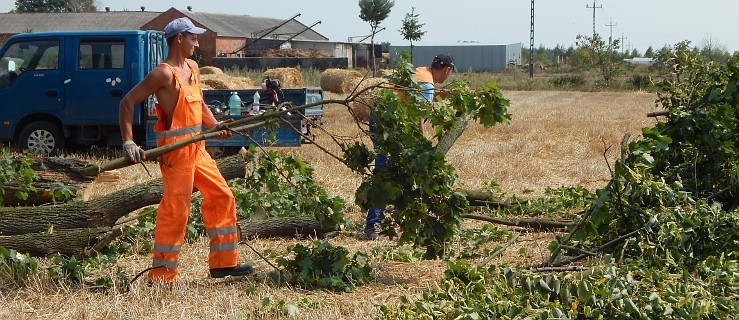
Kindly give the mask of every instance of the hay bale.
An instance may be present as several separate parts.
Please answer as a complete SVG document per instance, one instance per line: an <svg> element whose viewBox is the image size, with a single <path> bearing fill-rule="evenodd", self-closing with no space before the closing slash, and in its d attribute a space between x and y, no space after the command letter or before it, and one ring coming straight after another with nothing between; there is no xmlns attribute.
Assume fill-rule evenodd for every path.
<svg viewBox="0 0 739 320"><path fill-rule="evenodd" d="M378 89L371 89L373 90L368 90L358 95L350 105L350 107L359 120L368 121L370 112L374 105ZM388 83L388 79L377 77L373 78L368 78L352 79L349 81L353 83L352 88L357 88L356 92L360 92L369 87L379 85L384 83Z"/></svg>
<svg viewBox="0 0 739 320"><path fill-rule="evenodd" d="M236 77L225 74L201 74L200 80L201 80L203 90L204 89L227 89L232 90L252 88L256 87L254 84L252 79L248 78L240 77Z"/></svg>
<svg viewBox="0 0 739 320"><path fill-rule="evenodd" d="M355 87L349 87L348 82L352 79L360 79L364 76L361 72L354 70L331 68L332 69L327 69L321 73L320 81L320 85L323 90L338 93L347 93L352 91L346 89L348 88L352 89Z"/></svg>
<svg viewBox="0 0 739 320"><path fill-rule="evenodd" d="M303 88L303 79L300 71L295 68L275 68L273 69L268 69L263 73L262 78L262 82L268 77L272 79L278 79L280 82L281 88Z"/></svg>
<svg viewBox="0 0 739 320"><path fill-rule="evenodd" d="M208 66L200 68L200 74L203 75L208 75L217 74L215 75L223 74L223 72L220 68L212 66Z"/></svg>

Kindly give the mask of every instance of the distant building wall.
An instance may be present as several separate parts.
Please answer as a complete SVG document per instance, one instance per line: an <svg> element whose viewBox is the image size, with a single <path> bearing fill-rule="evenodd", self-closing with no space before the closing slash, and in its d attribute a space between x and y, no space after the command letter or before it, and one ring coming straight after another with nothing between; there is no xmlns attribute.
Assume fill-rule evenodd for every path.
<svg viewBox="0 0 739 320"><path fill-rule="evenodd" d="M212 57L216 57L217 53L216 45L217 34L197 21L193 21L193 24L198 27L205 28L206 32L198 36L198 40L199 46L205 65L212 65ZM183 13L171 7L170 9L157 16L157 17L142 26L140 30L157 30L162 31L167 24L173 20L182 17L186 17Z"/></svg>
<svg viewBox="0 0 739 320"><path fill-rule="evenodd" d="M505 45L468 45L446 46L413 46L413 62L414 66L429 66L433 60L434 56L440 53L446 53L452 55L455 61L455 65L459 71L473 71L471 72L506 70L513 59L520 65L521 47L521 43ZM390 46L390 55L391 65L398 57L397 53L403 51L410 52L410 46Z"/></svg>
<svg viewBox="0 0 739 320"><path fill-rule="evenodd" d="M218 37L216 41L216 50L217 56L221 56L228 55L244 47L246 40L245 38L231 37Z"/></svg>

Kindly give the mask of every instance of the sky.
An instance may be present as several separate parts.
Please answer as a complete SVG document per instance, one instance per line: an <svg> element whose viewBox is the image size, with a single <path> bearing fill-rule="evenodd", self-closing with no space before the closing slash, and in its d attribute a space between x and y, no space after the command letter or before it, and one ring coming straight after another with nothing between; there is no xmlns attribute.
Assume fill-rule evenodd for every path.
<svg viewBox="0 0 739 320"><path fill-rule="evenodd" d="M643 53L650 45L656 50L666 45L671 46L683 40L689 40L693 46L702 47L709 42L731 52L739 50L739 1L731 0L594 0L535 0L534 45L552 48L558 45L565 47L574 46L578 35L592 36L593 30L593 15L595 11L595 30L605 39L611 36L622 41L622 49ZM499 44L522 43L524 48L530 44L531 0L426 0L396 0L391 13L379 26L386 28L376 35L375 43L388 42L394 45L407 45L399 30L403 19L414 7L425 34L415 45L450 45L460 43ZM333 41L357 41L370 33L369 24L359 18L358 0L274 0L268 1L238 0L97 0L99 10L109 7L113 10L139 10L143 4L146 11L164 11L173 6L184 11L188 5L193 7L193 11L234 14L284 19L300 14L297 20L308 26L320 21L313 29ZM0 0L0 13L14 9L15 0Z"/></svg>

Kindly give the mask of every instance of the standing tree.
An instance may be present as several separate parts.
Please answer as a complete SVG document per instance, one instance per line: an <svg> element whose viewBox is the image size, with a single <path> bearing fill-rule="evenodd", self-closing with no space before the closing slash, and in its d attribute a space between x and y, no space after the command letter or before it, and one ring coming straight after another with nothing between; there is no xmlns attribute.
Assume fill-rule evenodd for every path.
<svg viewBox="0 0 739 320"><path fill-rule="evenodd" d="M654 50L652 46L649 46L645 52L643 57L652 58L654 54Z"/></svg>
<svg viewBox="0 0 739 320"><path fill-rule="evenodd" d="M621 66L619 62L614 60L613 55L613 51L619 49L619 39L614 40L609 44L604 41L600 35L596 33L593 37L578 35L576 44L579 57L581 58L580 65L587 69L598 69L607 87L613 78L621 71Z"/></svg>
<svg viewBox="0 0 739 320"><path fill-rule="evenodd" d="M359 17L370 24L371 30L371 42L370 59L372 62L371 66L374 77L376 70L374 55L374 37L379 27L380 23L387 18L394 4L394 0L359 0L360 13Z"/></svg>
<svg viewBox="0 0 739 320"><path fill-rule="evenodd" d="M15 12L21 13L28 12L93 12L97 10L96 0L15 0Z"/></svg>
<svg viewBox="0 0 739 320"><path fill-rule="evenodd" d="M415 7L412 7L411 13L406 13L406 15L402 22L402 26L400 30L401 34L405 40L409 40L410 46L411 64L413 61L413 41L419 41L426 32L420 29L426 24L419 24L418 19L419 15L415 13Z"/></svg>

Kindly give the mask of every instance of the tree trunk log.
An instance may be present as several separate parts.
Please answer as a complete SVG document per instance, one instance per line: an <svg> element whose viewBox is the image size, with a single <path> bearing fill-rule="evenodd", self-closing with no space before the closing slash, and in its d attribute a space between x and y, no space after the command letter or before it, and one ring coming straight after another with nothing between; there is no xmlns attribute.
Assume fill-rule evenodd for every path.
<svg viewBox="0 0 739 320"><path fill-rule="evenodd" d="M500 199L496 199L492 193L487 191L479 190L459 189L458 191L465 194L470 206L482 206L492 208L506 208L511 206L506 203L500 202Z"/></svg>
<svg viewBox="0 0 739 320"><path fill-rule="evenodd" d="M162 179L155 179L145 183L115 192L103 197L87 202L79 201L59 205L36 207L0 207L0 235L4 236L43 232L51 227L57 230L66 229L112 227L119 218L131 212L149 205L157 204L161 199L163 192ZM243 177L245 176L245 159L240 154L218 160L219 169L226 180Z"/></svg>
<svg viewBox="0 0 739 320"><path fill-rule="evenodd" d="M98 238L105 234L110 229L106 228L93 228L87 229L58 230L50 233L46 232L31 233L9 236L0 236L0 247L10 249L33 256L44 256L55 253L59 253L65 255L75 255L83 253L86 248L95 244Z"/></svg>
<svg viewBox="0 0 739 320"><path fill-rule="evenodd" d="M240 239L247 240L256 237L292 237L297 235L306 236L322 234L339 230L335 227L331 226L322 226L315 218L306 216L297 217L275 218L263 220L242 220L237 222L239 230Z"/></svg>
<svg viewBox="0 0 739 320"><path fill-rule="evenodd" d="M91 163L78 159L74 158L45 157L47 158L33 158L33 162L31 166L36 175L36 180L30 184L37 189L28 193L28 198L24 199L18 198L16 194L19 189L20 182L11 182L4 185L3 206L36 206L53 202L50 191L55 182L61 182L74 193L87 187L94 177L88 177L81 174L77 171ZM13 159L15 160L20 161L20 159Z"/></svg>
<svg viewBox="0 0 739 320"><path fill-rule="evenodd" d="M517 227L523 227L543 231L547 231L572 227L576 224L574 223L563 222L541 219L529 219L511 220L507 220L484 216L469 214L463 214L462 218L478 220L498 224Z"/></svg>

